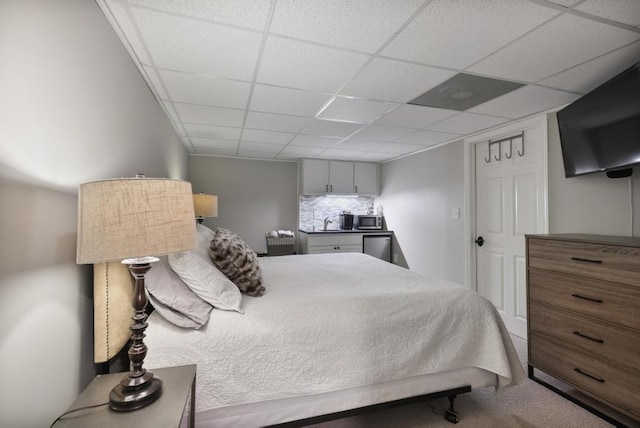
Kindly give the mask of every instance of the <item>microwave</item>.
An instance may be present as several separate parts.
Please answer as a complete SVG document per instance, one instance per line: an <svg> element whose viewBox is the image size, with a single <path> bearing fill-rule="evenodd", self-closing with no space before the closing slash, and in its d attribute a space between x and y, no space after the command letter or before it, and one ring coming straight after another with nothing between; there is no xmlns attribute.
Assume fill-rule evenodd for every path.
<svg viewBox="0 0 640 428"><path fill-rule="evenodd" d="M376 215L356 215L354 220L354 228L362 230L381 230L383 227L383 217Z"/></svg>

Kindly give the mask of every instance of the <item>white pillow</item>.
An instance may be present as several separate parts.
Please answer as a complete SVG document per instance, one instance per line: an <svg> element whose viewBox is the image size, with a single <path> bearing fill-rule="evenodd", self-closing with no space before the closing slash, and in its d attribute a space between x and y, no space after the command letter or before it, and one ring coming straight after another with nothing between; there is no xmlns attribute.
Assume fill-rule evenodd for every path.
<svg viewBox="0 0 640 428"><path fill-rule="evenodd" d="M165 305L158 300L151 294L147 292L147 296L155 311L159 313L162 317L171 323L179 327L193 329L200 329L207 322L202 322L193 318L186 316L182 313L170 307ZM211 305L207 304L209 315L213 308ZM208 315L206 321L208 321Z"/></svg>
<svg viewBox="0 0 640 428"><path fill-rule="evenodd" d="M176 325L187 328L199 328L208 322L212 306L203 300L190 289L169 266L167 256L161 256L159 262L152 264L152 268L147 272L145 280L146 290L155 309L166 319Z"/></svg>
<svg viewBox="0 0 640 428"><path fill-rule="evenodd" d="M203 242L200 238L198 241L199 247L204 253L208 254L209 244L213 239L215 235L214 231L201 224L197 223L196 228L198 236L204 240ZM204 244L204 248L200 247Z"/></svg>
<svg viewBox="0 0 640 428"><path fill-rule="evenodd" d="M190 251L171 254L167 257L171 268L193 292L206 302L219 309L236 311L242 313L241 306L242 296L237 286L215 267L207 254L203 254L200 249Z"/></svg>

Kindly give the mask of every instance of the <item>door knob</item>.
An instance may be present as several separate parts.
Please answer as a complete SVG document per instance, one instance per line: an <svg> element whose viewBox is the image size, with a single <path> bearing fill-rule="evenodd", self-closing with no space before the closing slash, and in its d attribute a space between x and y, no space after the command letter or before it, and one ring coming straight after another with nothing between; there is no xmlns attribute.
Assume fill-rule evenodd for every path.
<svg viewBox="0 0 640 428"><path fill-rule="evenodd" d="M482 247L485 241L481 235L480 237L478 237L475 241L475 242L478 246Z"/></svg>

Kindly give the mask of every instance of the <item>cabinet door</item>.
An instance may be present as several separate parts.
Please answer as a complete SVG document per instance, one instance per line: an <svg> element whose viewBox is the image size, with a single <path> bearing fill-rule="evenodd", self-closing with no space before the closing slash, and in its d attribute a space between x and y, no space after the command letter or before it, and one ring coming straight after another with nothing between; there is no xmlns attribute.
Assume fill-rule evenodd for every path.
<svg viewBox="0 0 640 428"><path fill-rule="evenodd" d="M328 192L329 180L329 160L313 159L303 159L301 167L302 183L301 182L302 194L324 194Z"/></svg>
<svg viewBox="0 0 640 428"><path fill-rule="evenodd" d="M324 246L319 246L309 247L309 254L334 253L340 253L351 252L362 253L362 245L336 245L332 246L326 245L322 245Z"/></svg>
<svg viewBox="0 0 640 428"><path fill-rule="evenodd" d="M338 194L354 194L354 169L353 162L345 161L329 161L329 184L330 192Z"/></svg>
<svg viewBox="0 0 640 428"><path fill-rule="evenodd" d="M379 195L378 176L378 164L369 162L354 162L354 193L364 195Z"/></svg>
<svg viewBox="0 0 640 428"><path fill-rule="evenodd" d="M363 235L359 233L353 233L335 234L308 235L307 244L306 252L310 254L329 253L354 252L362 253L362 240Z"/></svg>

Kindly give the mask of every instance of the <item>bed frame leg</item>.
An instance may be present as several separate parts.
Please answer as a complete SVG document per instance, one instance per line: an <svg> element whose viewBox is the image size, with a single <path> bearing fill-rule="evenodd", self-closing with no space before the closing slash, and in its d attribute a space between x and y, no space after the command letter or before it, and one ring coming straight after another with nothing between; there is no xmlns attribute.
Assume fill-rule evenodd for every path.
<svg viewBox="0 0 640 428"><path fill-rule="evenodd" d="M448 421L454 424L458 423L459 419L458 418L458 414L454 409L454 401L457 397L457 395L450 395L449 397L448 395L449 405L449 409L445 410L444 414L444 418Z"/></svg>

